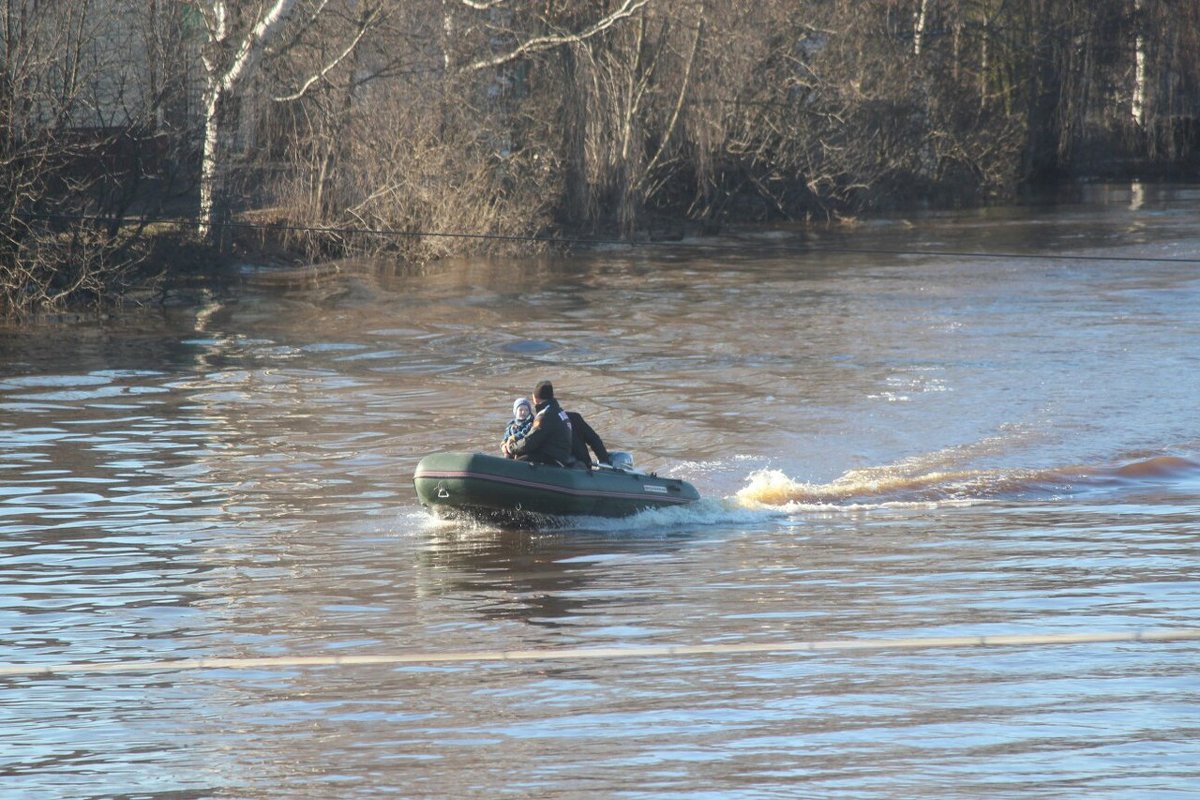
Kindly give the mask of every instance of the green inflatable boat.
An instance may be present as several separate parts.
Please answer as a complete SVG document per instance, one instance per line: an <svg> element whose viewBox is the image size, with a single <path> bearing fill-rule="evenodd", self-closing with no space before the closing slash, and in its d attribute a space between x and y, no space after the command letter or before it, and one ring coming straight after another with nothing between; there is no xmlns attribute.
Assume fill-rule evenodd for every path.
<svg viewBox="0 0 1200 800"><path fill-rule="evenodd" d="M419 462L414 473L414 485L421 504L442 517L462 516L524 527L555 523L563 518L578 516L625 517L646 510L684 505L699 500L699 492L688 482L634 470L627 454L613 453L613 461L621 467L600 466L592 469L535 464L478 453L451 452L428 455Z"/></svg>

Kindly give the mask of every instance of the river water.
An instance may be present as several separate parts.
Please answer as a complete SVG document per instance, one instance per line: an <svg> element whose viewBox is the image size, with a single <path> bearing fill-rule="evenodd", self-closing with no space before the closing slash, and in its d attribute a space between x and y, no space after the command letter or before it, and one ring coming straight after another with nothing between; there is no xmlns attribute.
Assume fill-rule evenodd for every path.
<svg viewBox="0 0 1200 800"><path fill-rule="evenodd" d="M0 663L0 796L27 798L501 798L1179 798L1200 796L1200 644L1194 641L1061 644L1062 635L1196 627L1200 598L1200 188L1101 186L1073 205L899 218L821 232L781 228L565 257L410 266L342 264L299 277L244 267L229 286L196 287L168 307L102 323L48 325L0 331ZM543 378L642 468L689 479L705 498L699 506L616 521L577 520L554 530L523 532L435 521L418 506L410 477L420 456L439 449L494 449L514 398ZM1047 638L1027 645L755 653L755 644L1011 634ZM303 666L294 657L464 654L458 661ZM275 659L223 667L102 670L85 666L213 657ZM560 658L489 662L486 653L562 649ZM578 657L581 649L650 647L639 657ZM724 645L699 654L665 652L671 645Z"/></svg>

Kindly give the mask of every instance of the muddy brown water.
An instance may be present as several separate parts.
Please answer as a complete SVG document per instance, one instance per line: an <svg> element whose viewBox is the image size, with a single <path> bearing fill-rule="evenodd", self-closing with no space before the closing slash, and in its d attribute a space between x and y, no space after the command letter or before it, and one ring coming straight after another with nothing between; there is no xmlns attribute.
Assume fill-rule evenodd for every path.
<svg viewBox="0 0 1200 800"><path fill-rule="evenodd" d="M30 669L0 677L0 795L11 797L769 798L1194 797L1200 790L1200 645L1191 641L767 654L746 652L597 659L312 667L286 665L289 656L444 653L1110 631L1196 626L1200 609L1200 188L1107 187L1077 205L874 221L842 233L775 229L563 257L440 264L421 269L345 263L305 281L276 281L246 267L239 289L115 321L0 331L0 663ZM619 521L585 520L534 533L434 521L417 503L410 476L419 457L436 449L494 449L514 399L543 378L640 467L689 479L706 498L698 506ZM278 657L277 665L221 669L37 674L37 666L216 657Z"/></svg>

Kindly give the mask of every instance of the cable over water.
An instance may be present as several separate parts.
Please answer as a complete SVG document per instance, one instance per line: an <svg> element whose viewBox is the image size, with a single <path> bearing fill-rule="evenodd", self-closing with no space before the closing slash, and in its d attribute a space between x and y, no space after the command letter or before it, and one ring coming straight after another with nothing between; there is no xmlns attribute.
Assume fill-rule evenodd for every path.
<svg viewBox="0 0 1200 800"><path fill-rule="evenodd" d="M1200 640L1200 627L1122 632L1093 632L978 635L974 636L824 640L688 645L658 645L648 646L427 653L395 653L323 656L239 657L32 665L0 664L0 676L55 674L151 672L211 669L281 669L312 667L385 665L398 666L475 662L506 662L607 660L716 655L777 655L794 653L849 652L981 647L1025 647L1115 643L1163 643Z"/></svg>

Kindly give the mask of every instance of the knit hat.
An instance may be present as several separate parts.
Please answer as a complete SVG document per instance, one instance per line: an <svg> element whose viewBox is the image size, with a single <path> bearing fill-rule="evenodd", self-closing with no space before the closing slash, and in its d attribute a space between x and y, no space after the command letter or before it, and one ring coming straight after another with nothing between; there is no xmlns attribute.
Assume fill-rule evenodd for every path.
<svg viewBox="0 0 1200 800"><path fill-rule="evenodd" d="M518 418L518 411L520 407L525 406L529 411L529 415L533 417L534 411L533 405L528 397L519 397L514 401L512 411L514 420Z"/></svg>

